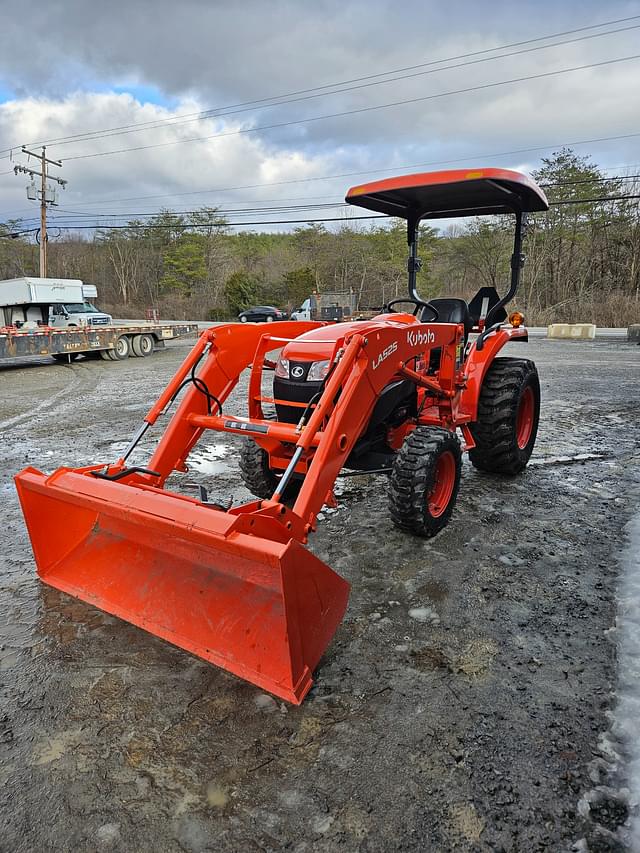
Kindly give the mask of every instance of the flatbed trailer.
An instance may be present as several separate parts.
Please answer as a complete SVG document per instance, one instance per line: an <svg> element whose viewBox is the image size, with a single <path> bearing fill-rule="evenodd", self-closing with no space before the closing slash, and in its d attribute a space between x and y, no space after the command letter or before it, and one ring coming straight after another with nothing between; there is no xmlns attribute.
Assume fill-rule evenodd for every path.
<svg viewBox="0 0 640 853"><path fill-rule="evenodd" d="M58 361L70 362L82 355L90 357L93 353L105 360L123 360L130 356L143 357L151 355L156 348L162 348L167 340L198 334L198 326L194 323L141 323L139 324L98 327L53 328L48 326L41 326L36 329L22 329L14 327L0 327L0 359L50 355Z"/></svg>

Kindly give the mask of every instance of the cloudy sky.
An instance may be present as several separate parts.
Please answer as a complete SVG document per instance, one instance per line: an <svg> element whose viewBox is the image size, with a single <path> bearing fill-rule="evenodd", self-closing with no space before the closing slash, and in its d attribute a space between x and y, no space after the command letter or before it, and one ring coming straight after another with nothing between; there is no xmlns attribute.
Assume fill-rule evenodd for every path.
<svg viewBox="0 0 640 853"><path fill-rule="evenodd" d="M38 208L26 199L24 177L12 173L14 162L26 162L18 147L46 142L48 155L65 163L57 172L70 182L53 217L61 223L95 222L96 214L117 213L126 217L166 208L190 210L206 204L228 210L233 222L242 219L241 208L294 207L279 218L346 216L336 205L350 185L396 173L462 166L496 165L530 170L559 145L569 143L615 175L640 165L640 0L629 2L512 2L348 0L218 2L214 0L109 0L49 0L31 14L19 14L9 0L0 0L0 222L10 217L34 218ZM301 212L294 208L307 203L328 206ZM275 218L273 211L253 218Z"/></svg>

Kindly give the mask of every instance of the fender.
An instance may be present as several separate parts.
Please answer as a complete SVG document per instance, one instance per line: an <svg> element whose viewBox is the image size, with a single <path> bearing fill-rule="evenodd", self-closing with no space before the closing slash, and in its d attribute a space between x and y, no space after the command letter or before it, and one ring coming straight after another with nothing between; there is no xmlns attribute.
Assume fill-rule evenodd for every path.
<svg viewBox="0 0 640 853"><path fill-rule="evenodd" d="M510 327L502 327L488 335L484 340L484 344L481 350L477 350L475 340L471 345L467 361L467 369L465 373L465 386L461 394L460 405L460 413L470 416L471 423L476 421L481 387L486 373L494 359L503 347L512 340L528 342L528 330L523 327L514 328Z"/></svg>

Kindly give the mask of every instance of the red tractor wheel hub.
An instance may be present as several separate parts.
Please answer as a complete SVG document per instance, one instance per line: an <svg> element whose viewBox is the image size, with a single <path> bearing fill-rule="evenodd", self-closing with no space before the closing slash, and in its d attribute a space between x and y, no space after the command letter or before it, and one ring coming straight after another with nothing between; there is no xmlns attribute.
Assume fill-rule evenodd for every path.
<svg viewBox="0 0 640 853"><path fill-rule="evenodd" d="M516 439L519 449L524 450L527 446L532 434L534 419L535 404L533 388L527 386L522 395L519 403L516 421Z"/></svg>
<svg viewBox="0 0 640 853"><path fill-rule="evenodd" d="M454 456L451 451L445 451L438 459L436 466L434 483L427 499L429 513L434 518L438 518L446 511L454 491L456 475L456 464Z"/></svg>

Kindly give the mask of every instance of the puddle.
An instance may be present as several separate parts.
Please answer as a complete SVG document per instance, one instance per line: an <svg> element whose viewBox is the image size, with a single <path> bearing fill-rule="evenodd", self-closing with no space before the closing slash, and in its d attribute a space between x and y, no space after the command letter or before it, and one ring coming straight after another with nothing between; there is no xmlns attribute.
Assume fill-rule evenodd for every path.
<svg viewBox="0 0 640 853"><path fill-rule="evenodd" d="M46 765L60 760L75 746L79 743L82 732L81 729L62 731L55 736L49 737L34 746L33 755L33 763L37 766Z"/></svg>
<svg viewBox="0 0 640 853"><path fill-rule="evenodd" d="M538 467L556 465L566 465L583 463L589 461L608 459L612 458L612 454L598 453L585 453L568 456L553 456L540 459L534 459L529 462L529 467Z"/></svg>
<svg viewBox="0 0 640 853"><path fill-rule="evenodd" d="M236 459L236 446L229 444L214 444L216 445L202 446L193 450L189 457L188 462L190 470L209 476L229 473L234 470Z"/></svg>

